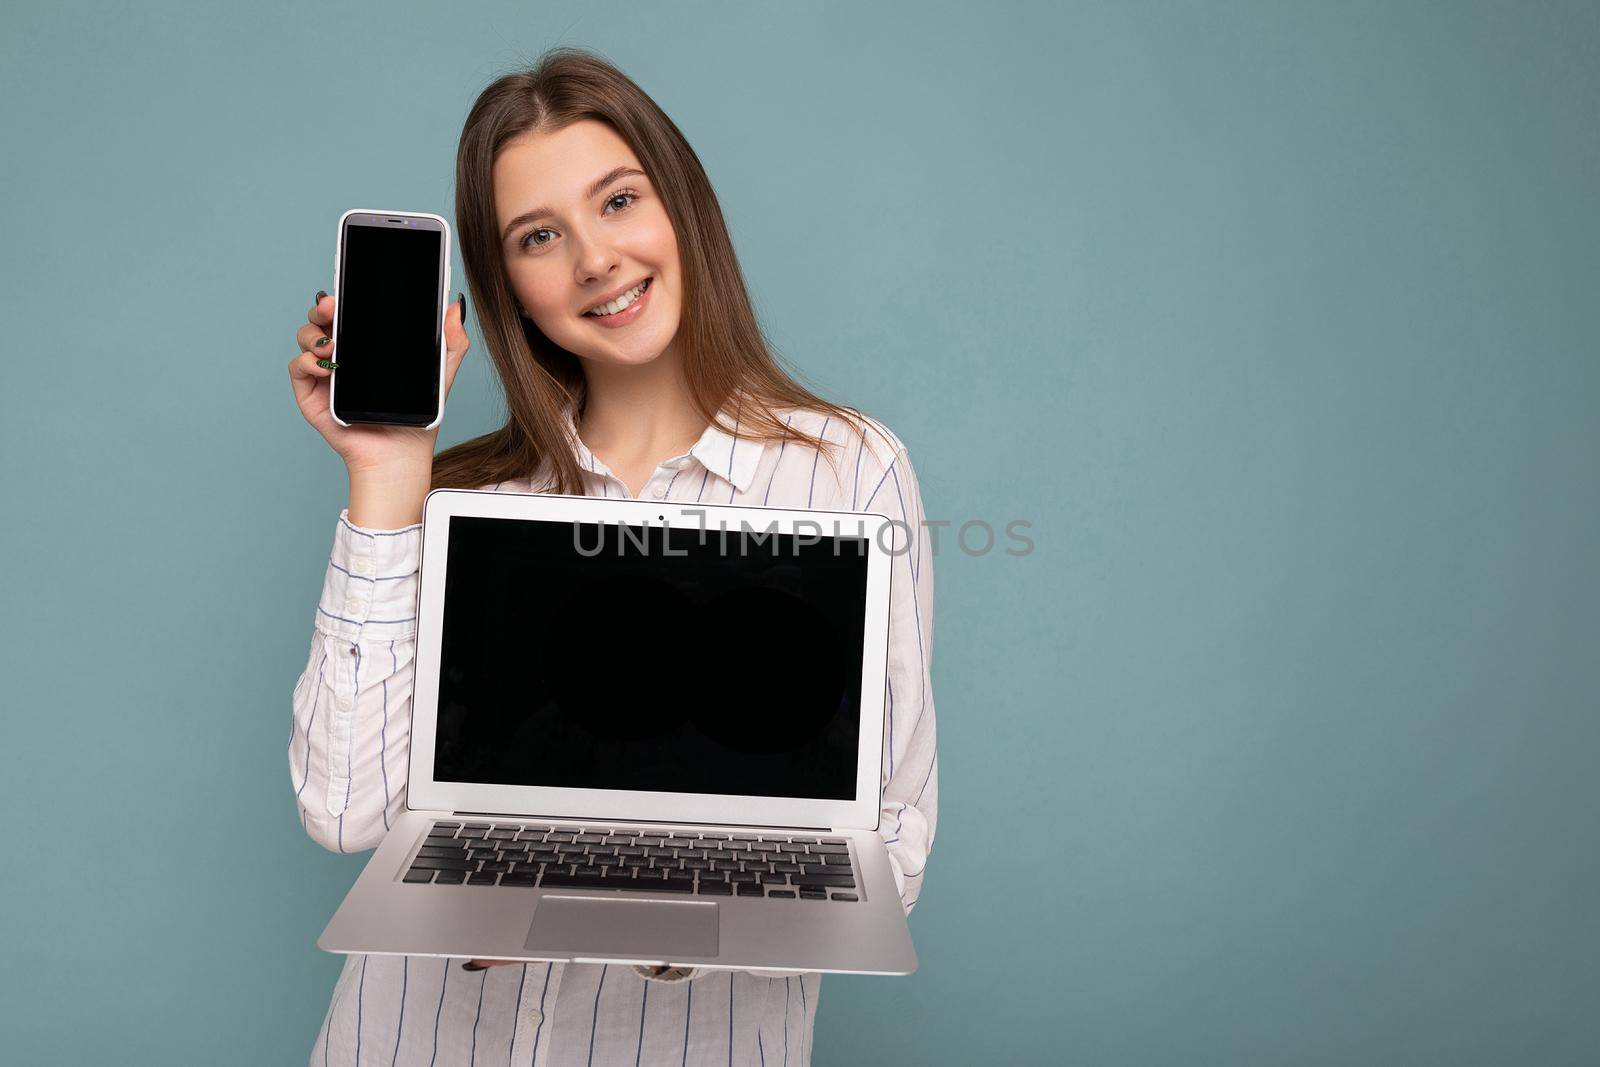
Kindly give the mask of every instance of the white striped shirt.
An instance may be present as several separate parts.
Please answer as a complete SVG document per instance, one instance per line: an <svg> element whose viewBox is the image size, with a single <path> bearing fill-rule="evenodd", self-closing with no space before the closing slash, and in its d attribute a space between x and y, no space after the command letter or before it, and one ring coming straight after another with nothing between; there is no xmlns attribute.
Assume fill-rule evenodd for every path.
<svg viewBox="0 0 1600 1067"><path fill-rule="evenodd" d="M457 1064L808 1064L821 980L817 972L697 971L678 981L648 978L631 966L531 963L464 972L458 960L356 954L347 958L309 1057L312 1064L452 1065ZM791 425L840 444L835 467L815 449L736 438L711 425L690 450L659 465L641 492L641 498L881 513L906 524L891 583L881 835L908 915L919 894L937 816L936 728L929 669L932 645L932 563L917 480L902 442L874 419L883 440L813 411L780 409ZM352 852L374 848L405 805L422 526L382 532L353 526L345 511L338 520L305 670L295 688L287 762L303 825L312 838L331 851ZM580 440L569 410L567 426L589 495L629 497L629 489ZM507 492L534 492L543 482L533 477L486 487ZM714 651L693 651L714 671Z"/></svg>

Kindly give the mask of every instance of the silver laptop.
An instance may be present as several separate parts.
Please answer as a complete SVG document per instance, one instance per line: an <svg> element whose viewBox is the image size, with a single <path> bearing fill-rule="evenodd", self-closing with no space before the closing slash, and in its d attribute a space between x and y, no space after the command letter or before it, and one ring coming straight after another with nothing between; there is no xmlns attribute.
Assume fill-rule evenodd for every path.
<svg viewBox="0 0 1600 1067"><path fill-rule="evenodd" d="M425 502L407 811L392 827L316 943L333 952L909 975L918 963L878 825L893 525L882 515L438 489Z"/></svg>

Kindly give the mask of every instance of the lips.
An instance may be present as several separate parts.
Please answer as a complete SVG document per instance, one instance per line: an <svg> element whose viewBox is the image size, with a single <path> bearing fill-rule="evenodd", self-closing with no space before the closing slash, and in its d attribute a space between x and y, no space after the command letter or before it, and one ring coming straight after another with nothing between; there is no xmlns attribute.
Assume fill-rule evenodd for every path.
<svg viewBox="0 0 1600 1067"><path fill-rule="evenodd" d="M652 284L645 284L637 297L624 310L608 315L585 315L584 318L601 330L610 331L624 330L636 323L648 314L653 301L656 287Z"/></svg>
<svg viewBox="0 0 1600 1067"><path fill-rule="evenodd" d="M653 276L648 276L618 290L597 301L581 314L581 317L606 317L595 313L594 309L611 303L626 294L641 286L645 287L635 299L635 302L643 296L653 281Z"/></svg>

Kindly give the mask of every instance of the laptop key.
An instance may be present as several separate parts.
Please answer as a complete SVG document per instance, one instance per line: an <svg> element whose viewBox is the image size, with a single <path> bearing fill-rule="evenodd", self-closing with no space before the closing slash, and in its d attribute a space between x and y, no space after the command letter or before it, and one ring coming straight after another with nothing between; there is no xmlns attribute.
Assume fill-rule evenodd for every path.
<svg viewBox="0 0 1600 1067"><path fill-rule="evenodd" d="M826 891L820 888L810 887L803 887L797 890L801 899L822 900L828 899Z"/></svg>
<svg viewBox="0 0 1600 1067"><path fill-rule="evenodd" d="M567 874L558 871L545 874L540 883L540 887L551 888L561 887L574 888L617 888L629 883L622 879L609 879L598 873Z"/></svg>
<svg viewBox="0 0 1600 1067"><path fill-rule="evenodd" d="M768 873L759 876L761 884L774 885L783 885L788 884L788 878L786 874Z"/></svg>
<svg viewBox="0 0 1600 1067"><path fill-rule="evenodd" d="M470 871L476 869L476 863L463 859L458 859L447 857L422 857L415 860L412 865L413 869L456 870Z"/></svg>
<svg viewBox="0 0 1600 1067"><path fill-rule="evenodd" d="M714 881L700 881L698 885L698 893L702 895L733 895L733 886L729 883Z"/></svg>
<svg viewBox="0 0 1600 1067"><path fill-rule="evenodd" d="M831 899L845 901L858 901L858 895L851 893L843 893L835 892L831 894Z"/></svg>
<svg viewBox="0 0 1600 1067"><path fill-rule="evenodd" d="M810 846L811 853L816 854L840 854L848 852L848 847L843 844L816 843Z"/></svg>
<svg viewBox="0 0 1600 1067"><path fill-rule="evenodd" d="M467 872L462 870L440 870L435 879L434 884L452 884L457 885L462 884L465 880Z"/></svg>
<svg viewBox="0 0 1600 1067"><path fill-rule="evenodd" d="M792 876L792 883L797 886L804 887L830 887L855 888L854 876L845 872L840 874L802 874Z"/></svg>
<svg viewBox="0 0 1600 1067"><path fill-rule="evenodd" d="M413 868L404 875L403 881L407 883L430 883L437 872L435 870L426 868Z"/></svg>
<svg viewBox="0 0 1600 1067"><path fill-rule="evenodd" d="M499 882L501 886L534 887L537 875L533 872L523 873L522 872L504 874Z"/></svg>
<svg viewBox="0 0 1600 1067"><path fill-rule="evenodd" d="M737 887L736 894L742 896L759 896L764 895L764 891L761 885L754 883L740 883Z"/></svg>
<svg viewBox="0 0 1600 1067"><path fill-rule="evenodd" d="M796 890L773 889L768 891L767 896L774 898L788 898L792 899L796 897Z"/></svg>
<svg viewBox="0 0 1600 1067"><path fill-rule="evenodd" d="M825 865L836 865L849 866L851 862L850 857L846 854L828 854L821 857Z"/></svg>
<svg viewBox="0 0 1600 1067"><path fill-rule="evenodd" d="M467 884L474 885L494 885L499 875L491 873L476 873L469 876L467 880Z"/></svg>

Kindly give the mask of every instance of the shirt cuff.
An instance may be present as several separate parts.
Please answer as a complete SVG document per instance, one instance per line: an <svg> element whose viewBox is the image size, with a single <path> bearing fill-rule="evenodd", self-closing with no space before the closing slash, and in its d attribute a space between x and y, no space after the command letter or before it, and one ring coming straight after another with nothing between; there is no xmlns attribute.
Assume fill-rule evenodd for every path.
<svg viewBox="0 0 1600 1067"><path fill-rule="evenodd" d="M344 508L336 525L333 547L317 612L317 628L341 638L392 640L413 636L416 631L416 613L422 533L420 522L399 530L374 530L352 524Z"/></svg>

